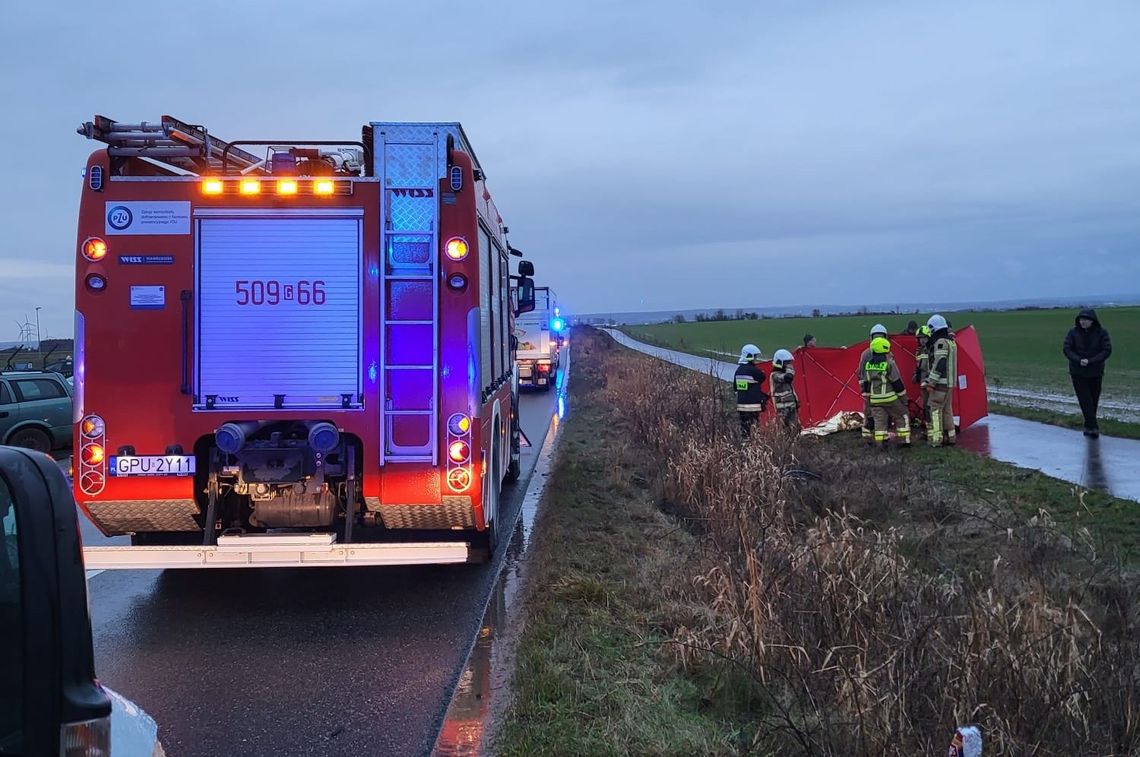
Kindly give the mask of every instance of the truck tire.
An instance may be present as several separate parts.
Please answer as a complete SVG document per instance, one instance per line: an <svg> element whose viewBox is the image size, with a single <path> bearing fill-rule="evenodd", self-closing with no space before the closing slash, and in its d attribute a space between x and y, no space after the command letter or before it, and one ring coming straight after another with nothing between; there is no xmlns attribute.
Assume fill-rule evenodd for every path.
<svg viewBox="0 0 1140 757"><path fill-rule="evenodd" d="M518 480L521 474L521 436L519 424L519 417L517 396L512 396L512 404L510 448L510 459L504 481L512 483Z"/></svg>
<svg viewBox="0 0 1140 757"><path fill-rule="evenodd" d="M477 532L472 541L472 561L478 563L490 562L494 557L498 544L497 526L499 515L499 507L501 496L501 482L492 479L490 484L491 488L487 495L488 502L492 503L489 508L491 516L490 521L482 532ZM496 451L490 470L497 470L497 458L498 454Z"/></svg>
<svg viewBox="0 0 1140 757"><path fill-rule="evenodd" d="M8 445L29 449L47 454L51 452L52 446L51 438L48 433L38 428L30 427L17 430L8 438Z"/></svg>

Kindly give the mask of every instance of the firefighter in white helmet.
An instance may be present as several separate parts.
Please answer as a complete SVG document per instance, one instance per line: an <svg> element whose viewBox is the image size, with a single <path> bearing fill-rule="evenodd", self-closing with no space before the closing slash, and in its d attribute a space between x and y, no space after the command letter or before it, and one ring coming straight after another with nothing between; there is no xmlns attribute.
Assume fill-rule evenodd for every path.
<svg viewBox="0 0 1140 757"><path fill-rule="evenodd" d="M869 444L874 442L875 419L868 398L864 395L862 438ZM875 357L869 344L860 357L857 370L857 377L861 384L864 366ZM872 341L877 337L887 338L887 329L882 323L873 325L869 333L869 337Z"/></svg>
<svg viewBox="0 0 1140 757"><path fill-rule="evenodd" d="M921 387L928 392L929 419L928 438L931 447L940 447L944 443L951 445L956 444L956 431L953 413L953 396L957 378L957 348L947 320L939 314L933 314L926 324L931 332L929 348L929 371Z"/></svg>
<svg viewBox="0 0 1140 757"><path fill-rule="evenodd" d="M737 409L742 430L746 436L750 435L756 426L769 398L763 387L766 376L757 363L762 361L761 349L753 344L746 344L742 349L734 379Z"/></svg>
<svg viewBox="0 0 1140 757"><path fill-rule="evenodd" d="M798 411L799 403L793 384L795 376L793 362L794 358L791 352L785 349L779 349L774 353L772 363L772 372L770 377L772 398L776 412L787 428L794 429L798 428Z"/></svg>

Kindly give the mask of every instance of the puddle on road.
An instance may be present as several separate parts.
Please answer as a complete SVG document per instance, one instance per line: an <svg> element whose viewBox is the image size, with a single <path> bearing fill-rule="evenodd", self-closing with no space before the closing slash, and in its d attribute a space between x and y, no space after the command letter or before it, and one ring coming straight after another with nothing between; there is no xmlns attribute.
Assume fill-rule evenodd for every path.
<svg viewBox="0 0 1140 757"><path fill-rule="evenodd" d="M518 636L521 631L519 596L524 581L527 551L530 545L539 502L552 466L552 454L568 404L565 387L568 368L558 375L556 383L557 395L554 414L520 508L520 515L510 541L501 571L492 590L480 627L465 668L460 677L432 753L441 757L454 757L485 754L489 746L490 727L502 713L508 701L509 680L514 667Z"/></svg>
<svg viewBox="0 0 1140 757"><path fill-rule="evenodd" d="M962 432L959 443L960 447L1021 467L1034 469L1085 488L1101 490L1122 498L1140 501L1140 440L1136 440L1102 436L1098 439L1089 439L1077 431L999 415L991 415Z"/></svg>

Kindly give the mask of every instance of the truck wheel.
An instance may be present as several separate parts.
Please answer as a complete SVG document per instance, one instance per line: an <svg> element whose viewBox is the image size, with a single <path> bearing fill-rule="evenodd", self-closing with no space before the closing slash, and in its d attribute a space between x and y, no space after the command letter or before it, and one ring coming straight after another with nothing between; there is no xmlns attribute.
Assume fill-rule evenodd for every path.
<svg viewBox="0 0 1140 757"><path fill-rule="evenodd" d="M50 453L52 445L50 436L42 430L37 428L25 428L17 431L9 437L8 444L12 446L25 448L44 453Z"/></svg>
<svg viewBox="0 0 1140 757"><path fill-rule="evenodd" d="M490 515L489 522L484 531L476 533L472 541L473 550L472 561L479 563L489 562L493 559L498 543L497 527L501 482L493 480L495 476L490 476L484 479L490 482L491 489L487 493L487 509ZM497 460L493 458L491 470L497 470Z"/></svg>
<svg viewBox="0 0 1140 757"><path fill-rule="evenodd" d="M512 414L510 448L510 459L505 479L506 482L516 482L521 476L521 436L517 397L512 397Z"/></svg>

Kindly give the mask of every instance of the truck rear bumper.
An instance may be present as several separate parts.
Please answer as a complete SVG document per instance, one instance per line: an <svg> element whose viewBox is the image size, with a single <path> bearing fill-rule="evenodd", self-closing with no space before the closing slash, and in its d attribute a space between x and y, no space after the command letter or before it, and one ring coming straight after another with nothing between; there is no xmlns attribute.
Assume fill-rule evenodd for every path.
<svg viewBox="0 0 1140 757"><path fill-rule="evenodd" d="M470 544L466 542L355 543L338 545L332 533L284 534L220 535L217 546L119 546L85 547L83 551L86 570L124 569L316 567L403 565L464 563L470 560Z"/></svg>

